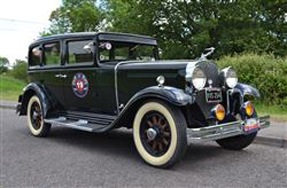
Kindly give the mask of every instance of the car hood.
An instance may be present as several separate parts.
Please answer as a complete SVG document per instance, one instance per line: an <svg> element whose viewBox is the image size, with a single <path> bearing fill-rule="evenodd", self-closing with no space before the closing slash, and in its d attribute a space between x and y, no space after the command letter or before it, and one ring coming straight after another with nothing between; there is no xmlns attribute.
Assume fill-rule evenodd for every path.
<svg viewBox="0 0 287 188"><path fill-rule="evenodd" d="M198 62L195 60L161 60L159 61L129 61L123 62L118 66L118 70L126 70L138 69L136 70L143 69L153 69L151 70L160 69L171 69L175 70L175 69L179 70L184 69L185 71L187 64L188 64L192 62Z"/></svg>
<svg viewBox="0 0 287 188"><path fill-rule="evenodd" d="M207 78L208 79L212 80L214 84L214 86L218 86L218 74L219 70L218 67L215 62L207 60L202 60L204 61L198 60L162 60L160 61L131 61L121 62L116 69L119 71L124 70L128 70L126 71L133 70L137 70L137 72L141 72L144 71L149 73L156 72L176 72L181 76L187 78L191 78L192 76L193 69L196 67L201 68L202 70L205 74Z"/></svg>

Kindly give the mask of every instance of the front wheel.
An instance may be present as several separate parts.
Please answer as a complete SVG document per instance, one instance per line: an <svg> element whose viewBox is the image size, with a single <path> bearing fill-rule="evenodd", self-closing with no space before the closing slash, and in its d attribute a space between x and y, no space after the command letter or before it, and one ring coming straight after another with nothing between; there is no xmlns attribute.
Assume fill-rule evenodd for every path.
<svg viewBox="0 0 287 188"><path fill-rule="evenodd" d="M222 148L230 150L241 150L249 146L254 140L257 134L257 132L255 132L250 134L244 135L240 135L228 138L222 139L216 141ZM232 118L229 122L231 121L235 121L237 120L236 118ZM256 113L254 116L255 117L257 117Z"/></svg>
<svg viewBox="0 0 287 188"><path fill-rule="evenodd" d="M154 100L152 101L148 101L141 106L138 111L135 117L133 125L133 134L135 145L140 155L146 163L156 167L167 168L172 166L183 157L187 147L186 128L186 122L184 117L182 113L179 109L161 101Z"/></svg>
<svg viewBox="0 0 287 188"><path fill-rule="evenodd" d="M35 95L30 98L27 109L27 121L29 129L32 134L37 137L43 137L47 136L50 130L51 126L51 125L44 122L43 113L41 103L39 99L36 95Z"/></svg>
<svg viewBox="0 0 287 188"><path fill-rule="evenodd" d="M249 146L254 140L257 134L257 132L252 133L247 135L241 135L233 137L223 139L215 141L222 147L222 148L230 150L241 150Z"/></svg>

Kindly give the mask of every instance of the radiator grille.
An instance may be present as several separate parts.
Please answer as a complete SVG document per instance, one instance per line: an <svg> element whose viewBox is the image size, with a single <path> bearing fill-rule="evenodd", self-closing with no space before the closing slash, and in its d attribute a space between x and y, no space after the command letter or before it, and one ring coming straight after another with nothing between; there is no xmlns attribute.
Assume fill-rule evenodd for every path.
<svg viewBox="0 0 287 188"><path fill-rule="evenodd" d="M204 62L200 64L199 67L205 74L207 78L207 80L211 79L213 83L212 82L212 87L220 87L218 77L218 68L216 64L212 62ZM207 88L209 85L207 81L206 86Z"/></svg>

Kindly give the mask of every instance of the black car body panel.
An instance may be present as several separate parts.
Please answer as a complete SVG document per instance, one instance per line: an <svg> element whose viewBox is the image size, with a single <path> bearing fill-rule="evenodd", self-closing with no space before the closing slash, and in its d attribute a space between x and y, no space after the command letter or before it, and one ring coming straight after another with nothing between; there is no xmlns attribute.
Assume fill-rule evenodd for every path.
<svg viewBox="0 0 287 188"><path fill-rule="evenodd" d="M116 74L118 82L119 102L125 104L137 93L142 90L149 87L157 85L156 78L160 75L165 76L165 85L178 88L184 90L185 86L185 77L184 79L186 62L184 63L179 63L175 61L171 62L162 62L137 62L124 64L118 67Z"/></svg>

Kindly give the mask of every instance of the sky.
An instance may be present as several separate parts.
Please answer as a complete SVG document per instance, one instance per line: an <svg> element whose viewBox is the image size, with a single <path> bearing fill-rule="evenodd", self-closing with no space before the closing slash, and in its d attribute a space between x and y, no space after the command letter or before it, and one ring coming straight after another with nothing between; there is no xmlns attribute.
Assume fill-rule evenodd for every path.
<svg viewBox="0 0 287 188"><path fill-rule="evenodd" d="M10 62L10 66L17 59L21 59L26 60L28 49L29 44L39 37L39 33L49 26L49 17L51 12L61 5L61 0L9 0L7 1L1 0L0 5L0 56L8 58Z"/></svg>

